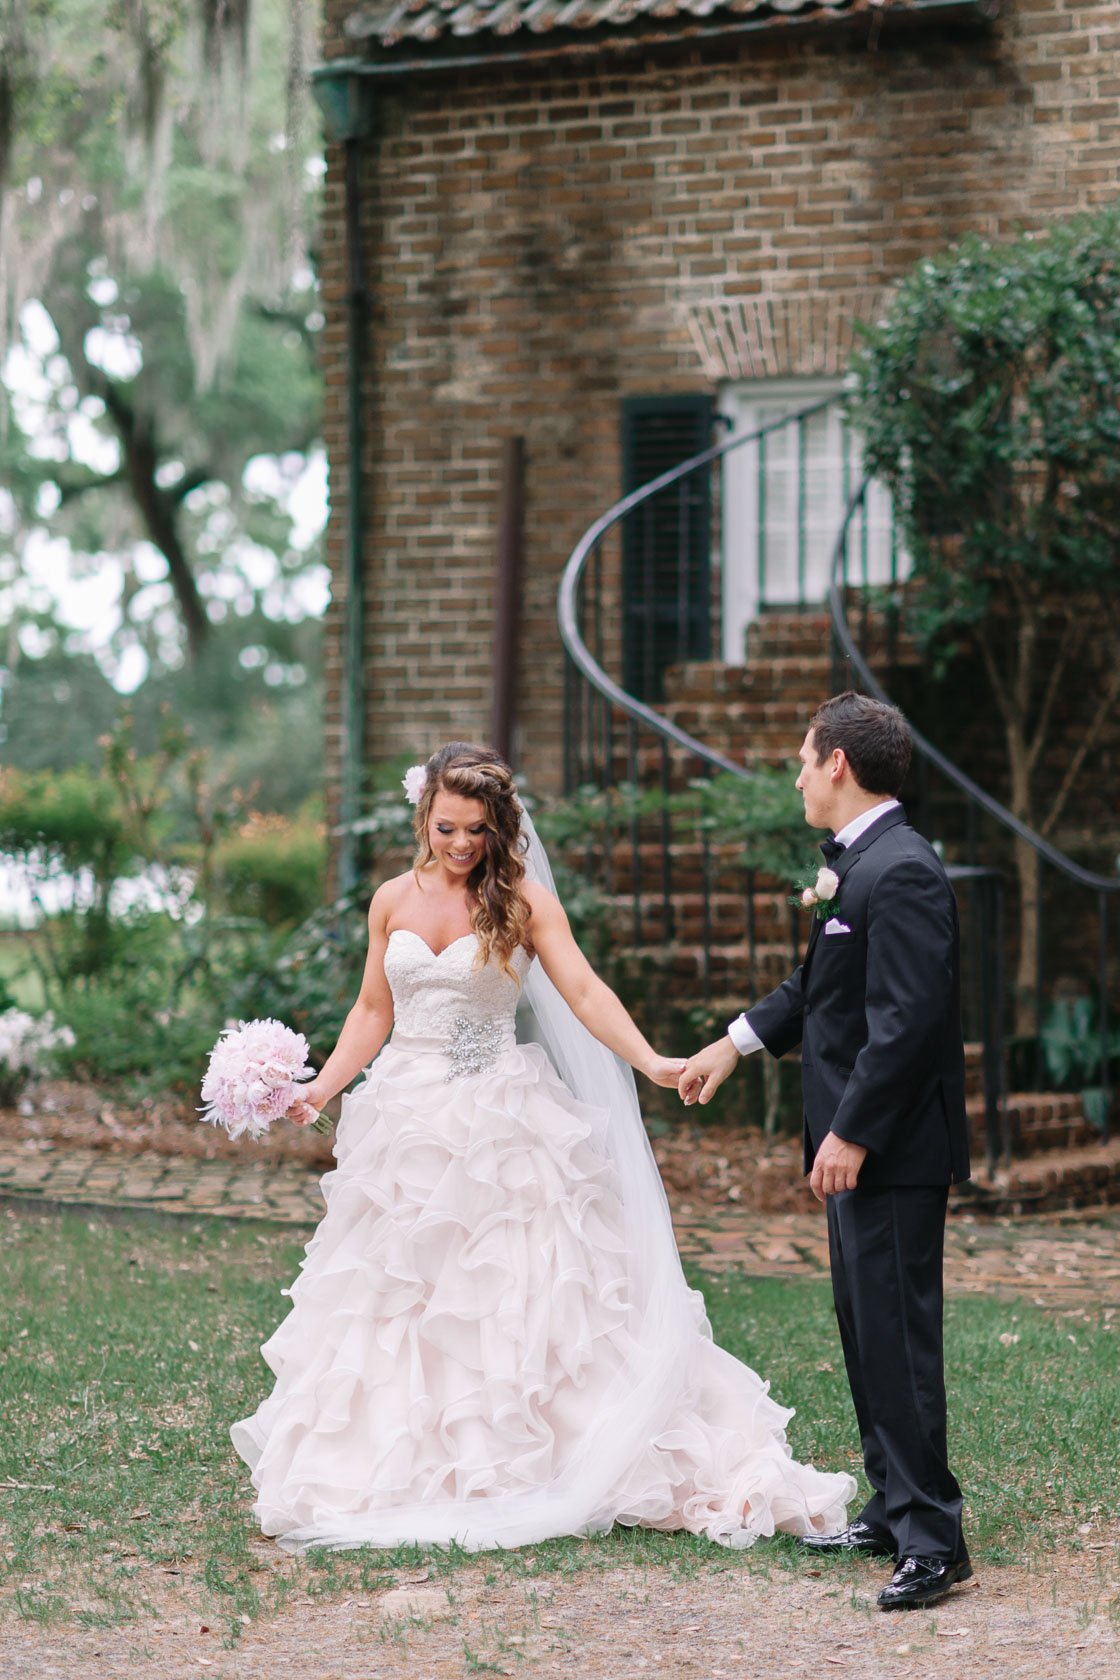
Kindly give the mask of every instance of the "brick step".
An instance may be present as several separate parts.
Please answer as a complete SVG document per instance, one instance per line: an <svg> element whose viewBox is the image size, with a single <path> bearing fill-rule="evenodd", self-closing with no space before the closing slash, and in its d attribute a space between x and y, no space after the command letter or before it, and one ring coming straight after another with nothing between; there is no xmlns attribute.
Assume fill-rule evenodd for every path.
<svg viewBox="0 0 1120 1680"><path fill-rule="evenodd" d="M663 714L699 741L747 768L764 766L779 769L787 768L796 759L804 737L805 713L800 713L797 724L757 724L749 720L741 720L735 729L728 729L727 720L714 705L705 720L687 716L698 708L684 708L685 718L676 715L677 707L666 706ZM674 791L684 791L690 782L704 775L705 765L697 756L669 744L670 787ZM662 762L660 743L651 737L640 741L635 757L634 774L642 787L656 786L660 780ZM618 755L615 766L615 779L622 780L630 777L629 761Z"/></svg>
<svg viewBox="0 0 1120 1680"><path fill-rule="evenodd" d="M612 929L627 942L643 946L665 942L665 905L659 890L639 896L640 935L633 937L634 899L630 894L614 894L608 911ZM754 896L753 935L756 942L785 945L786 951L792 951L792 932L796 925L799 954L808 932L808 917L800 916L796 921L784 895ZM748 907L744 894L716 892L709 894L708 930L721 943L745 941L748 935ZM669 902L672 916L673 941L688 945L701 942L705 928L704 896L699 892L672 891Z"/></svg>
<svg viewBox="0 0 1120 1680"><path fill-rule="evenodd" d="M748 625L746 635L746 656L748 664L768 658L797 656L807 654L830 659L832 648L832 624L830 614L822 611L764 613Z"/></svg>
<svg viewBox="0 0 1120 1680"><path fill-rule="evenodd" d="M664 676L666 699L669 704L711 701L746 703L794 701L807 706L815 705L829 691L832 668L831 660L823 656L807 655L799 657L779 657L757 660L749 665L733 665L716 662L697 662L668 668Z"/></svg>
<svg viewBox="0 0 1120 1680"><path fill-rule="evenodd" d="M1076 1093L1010 1093L1006 1100L1007 1124L1011 1155L1014 1160L1047 1152L1089 1146L1099 1141L1099 1134L1086 1120L1081 1099ZM979 1095L968 1102L971 1141L974 1153L981 1158L986 1146L983 1098Z"/></svg>
<svg viewBox="0 0 1120 1680"><path fill-rule="evenodd" d="M764 726L751 732L749 751L741 748L730 749L722 728L713 726L706 735L691 728L687 731L707 746L747 768L765 767L786 770L796 758L804 737L804 728L781 725L774 731ZM613 785L635 781L643 790L660 787L662 776L662 752L660 738L643 732L632 760L624 742L616 739L611 765ZM700 757L668 742L669 790L674 793L686 792L690 783L706 775L708 766ZM597 782L601 773L601 756L596 754L594 771L589 776L585 764L580 773ZM672 708L666 707L663 715L672 718Z"/></svg>
<svg viewBox="0 0 1120 1680"><path fill-rule="evenodd" d="M820 698L827 698L827 690L820 689L812 700L787 699L763 700L690 698L666 703L661 708L663 715L700 740L719 740L750 746L753 737L762 731L768 749L778 738L792 740L796 734L799 750L811 712Z"/></svg>
<svg viewBox="0 0 1120 1680"><path fill-rule="evenodd" d="M745 656L749 665L761 660L802 655L831 658L833 644L832 621L829 613L823 610L803 611L791 610L764 613L748 626L745 642ZM849 587L845 600L847 618L866 657L873 663L889 662L899 665L920 665L922 656L916 643L898 621L892 626L887 614L878 609L869 611L865 622L862 615L862 591Z"/></svg>
<svg viewBox="0 0 1120 1680"><path fill-rule="evenodd" d="M598 847L592 847L590 877L599 888L613 896L629 899L636 885L640 897L661 900L663 880L661 848L654 843L640 842L636 860L629 845L616 841L605 859ZM704 856L700 843L674 843L670 848L670 896L700 894L704 885ZM712 847L709 854L709 888L720 898L745 900L747 874L738 863L739 848L734 846ZM753 898L759 915L787 908L793 884L758 871L753 879ZM588 850L572 847L561 853L562 860L575 874L587 876ZM807 872L811 872L817 861L811 838L807 850Z"/></svg>
<svg viewBox="0 0 1120 1680"><path fill-rule="evenodd" d="M628 946L616 951L616 957L630 984L641 990L643 982L656 989L657 1001L669 1001L683 1007L698 1007L702 1004L704 965L703 947L699 944L674 943L670 945ZM749 1000L748 992L762 996L788 977L794 965L788 944L756 944L752 963L744 941L736 944L712 946L709 955L709 986L713 997L738 996L731 1014L738 1013Z"/></svg>
<svg viewBox="0 0 1120 1680"><path fill-rule="evenodd" d="M1027 1157L990 1177L981 1165L970 1182L955 1188L952 1199L961 1208L998 1217L1120 1205L1120 1137L1112 1141Z"/></svg>

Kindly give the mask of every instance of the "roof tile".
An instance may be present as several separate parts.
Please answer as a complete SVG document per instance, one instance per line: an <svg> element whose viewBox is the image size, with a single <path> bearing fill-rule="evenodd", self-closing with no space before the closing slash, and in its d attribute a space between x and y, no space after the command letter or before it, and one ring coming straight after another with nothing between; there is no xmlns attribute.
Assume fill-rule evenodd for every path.
<svg viewBox="0 0 1120 1680"><path fill-rule="evenodd" d="M704 19L717 14L736 16L802 13L824 17L869 10L879 3L885 10L891 0L372 0L345 21L347 37L384 51L406 43L426 43L483 36L506 37L524 31L537 36L559 31L625 30L640 26L644 19L655 19L660 23Z"/></svg>

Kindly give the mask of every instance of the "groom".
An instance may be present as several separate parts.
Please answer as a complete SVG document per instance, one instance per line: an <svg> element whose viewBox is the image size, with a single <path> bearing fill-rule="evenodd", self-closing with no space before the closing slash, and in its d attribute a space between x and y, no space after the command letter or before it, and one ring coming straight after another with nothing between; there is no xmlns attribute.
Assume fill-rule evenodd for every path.
<svg viewBox="0 0 1120 1680"><path fill-rule="evenodd" d="M688 1060L679 1085L683 1101L706 1103L743 1056L761 1047L776 1057L802 1046L805 1162L815 1196L826 1202L834 1300L872 1498L841 1535L805 1539L811 1549L892 1557L898 1567L877 1600L883 1610L931 1605L972 1573L961 1525L962 1496L947 1461L942 1334L943 1235L949 1183L968 1178L957 910L953 891L934 849L909 826L897 797L909 764L912 737L900 712L881 702L849 691L827 701L814 714L800 753L799 789L808 825L835 833L820 846L835 880L820 881L804 961L793 976L731 1024L725 1037Z"/></svg>

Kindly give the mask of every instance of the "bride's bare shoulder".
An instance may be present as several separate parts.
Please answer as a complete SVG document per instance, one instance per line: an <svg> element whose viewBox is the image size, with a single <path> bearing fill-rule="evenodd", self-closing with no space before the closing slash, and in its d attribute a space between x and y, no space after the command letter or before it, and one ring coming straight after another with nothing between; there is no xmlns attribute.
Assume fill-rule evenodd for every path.
<svg viewBox="0 0 1120 1680"><path fill-rule="evenodd" d="M530 930L535 922L537 926L566 919L561 903L554 893L541 883L532 881L522 883L521 891L530 908Z"/></svg>
<svg viewBox="0 0 1120 1680"><path fill-rule="evenodd" d="M371 926L383 926L414 884L412 872L408 871L380 883L374 893L370 904L369 917Z"/></svg>

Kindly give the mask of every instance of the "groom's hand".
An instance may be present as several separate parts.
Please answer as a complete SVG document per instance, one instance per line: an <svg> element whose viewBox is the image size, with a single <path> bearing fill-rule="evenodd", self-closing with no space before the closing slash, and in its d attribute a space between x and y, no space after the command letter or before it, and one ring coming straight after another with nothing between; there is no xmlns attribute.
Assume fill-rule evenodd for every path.
<svg viewBox="0 0 1120 1680"><path fill-rule="evenodd" d="M702 1105L707 1104L719 1086L732 1072L740 1060L740 1055L730 1037L726 1036L701 1050L687 1061L678 1083L679 1094L686 1106L698 1102Z"/></svg>
<svg viewBox="0 0 1120 1680"><path fill-rule="evenodd" d="M830 1131L825 1137L815 1157L809 1185L817 1199L823 1203L828 1195L855 1188L867 1151L865 1147L842 1139Z"/></svg>

